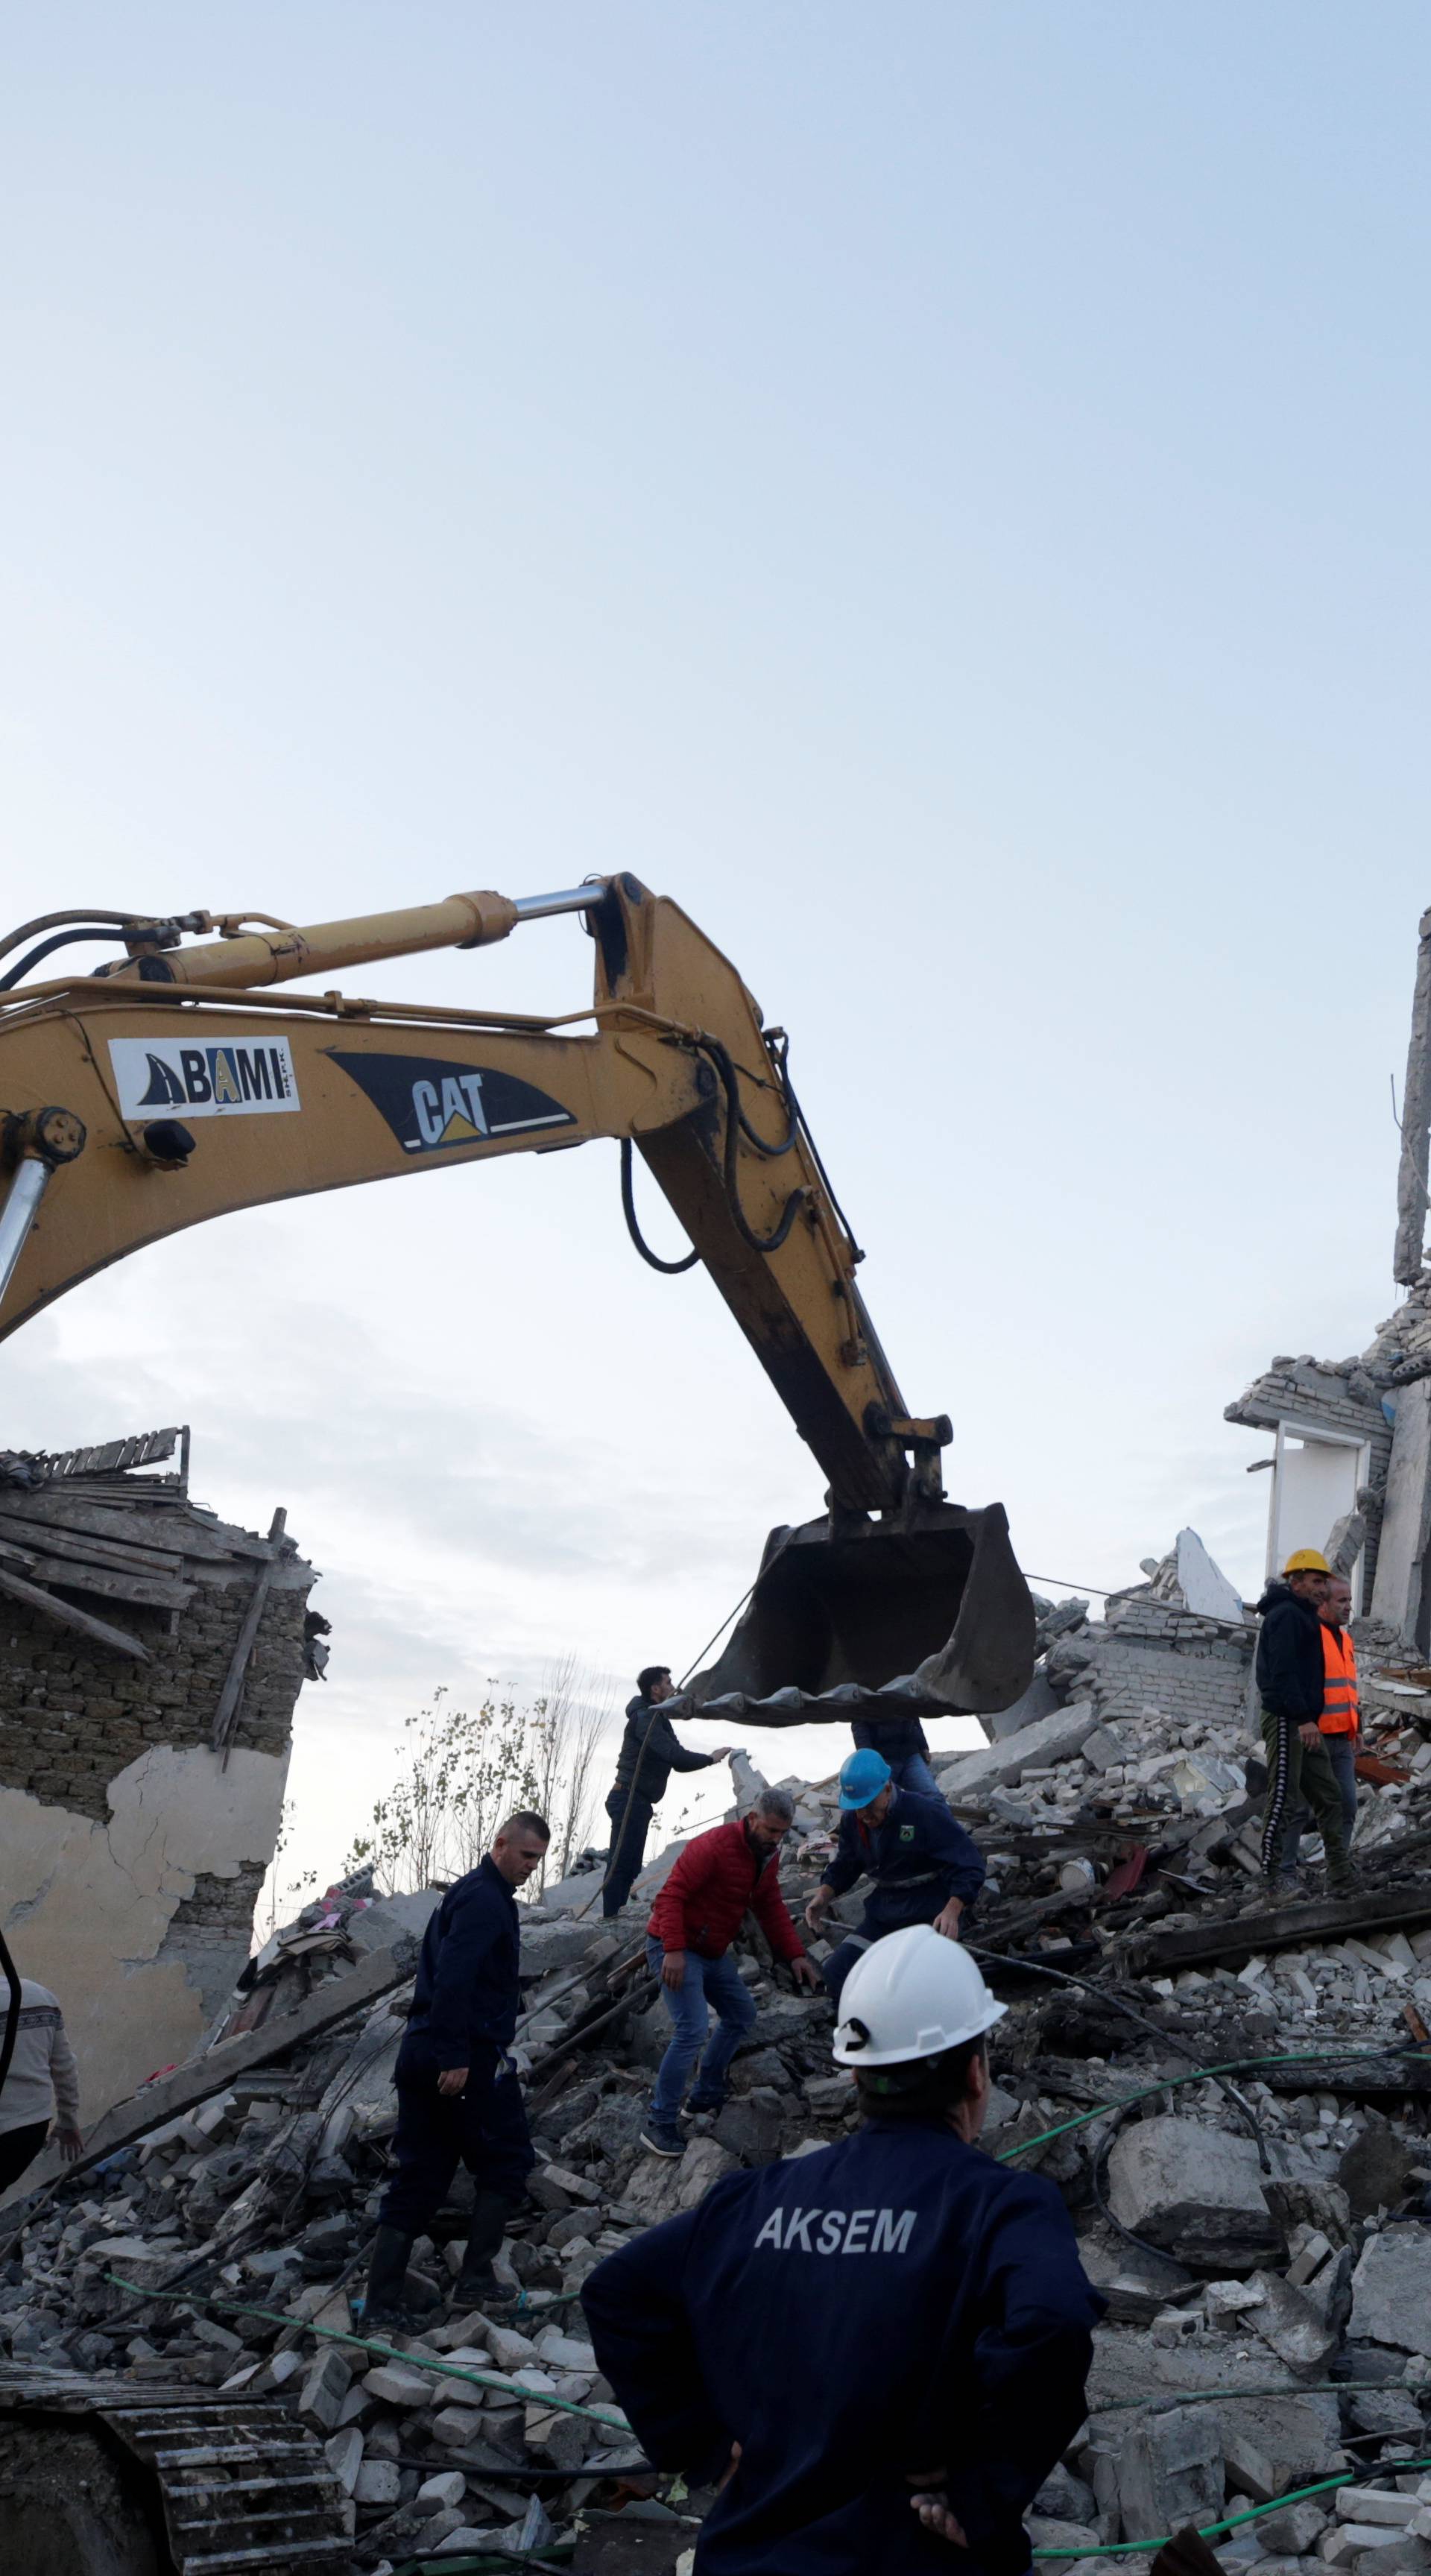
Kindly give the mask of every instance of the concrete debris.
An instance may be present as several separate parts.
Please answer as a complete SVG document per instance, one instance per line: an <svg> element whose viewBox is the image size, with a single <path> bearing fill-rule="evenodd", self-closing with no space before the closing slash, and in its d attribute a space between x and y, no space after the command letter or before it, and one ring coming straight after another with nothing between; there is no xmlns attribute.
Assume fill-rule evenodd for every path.
<svg viewBox="0 0 1431 2576"><path fill-rule="evenodd" d="M1010 2013L995 2031L988 2150L1040 2171L1063 2193L1106 2301L1085 2426L1030 2511L1030 2537L1093 2576L1147 2564L1099 2554L1276 2500L1347 2471L1356 2488L1291 2503L1218 2547L1227 2568L1302 2576L1376 2557L1378 2576L1431 2565L1431 2490L1414 2464L1431 2454L1431 2138L1431 1673L1372 1643L1363 1665L1368 1726L1356 1841L1366 1894L1269 1910L1258 1861L1262 1749L1247 1708L1253 1629L1190 1531L1093 1622L1086 1601L1040 1605L1042 1654L1026 1723L977 1752L935 1758L941 1787L986 1853L990 1874L968 1933ZM538 2160L496 2267L522 2297L515 2315L451 2314L472 2194L463 2174L413 2259L440 2299L423 2334L335 2343L353 2328L396 2110L393 2082L416 1944L435 1894L379 1899L361 1878L333 1887L259 1954L194 2057L111 2116L94 2160L55 2173L0 2219L0 2394L75 2385L279 2406L309 2444L360 2576L427 2555L577 2553L576 2565L621 2564L594 2535L640 2529L639 2564L674 2571L704 2504L649 2468L596 2368L578 2297L589 2270L634 2232L696 2204L725 2172L818 2148L854 2122L852 2086L830 2063L830 2002L792 1989L749 1923L735 1952L757 2012L719 2113L694 2117L680 2159L651 2157L639 2136L670 2021L645 1965L643 1925L676 1846L650 1865L620 1917L601 1919L599 1852L523 1913L523 2015L516 2046ZM781 1870L797 1914L834 1848L835 1784L790 1780L797 1820Z"/></svg>
<svg viewBox="0 0 1431 2576"><path fill-rule="evenodd" d="M1191 2119L1163 2115L1125 2127L1109 2155L1109 2206L1121 2227L1159 2247L1175 2248L1181 2261L1219 2274L1250 2268L1279 2251L1279 2234L1260 2185L1257 2144L1247 2137L1212 2130Z"/></svg>

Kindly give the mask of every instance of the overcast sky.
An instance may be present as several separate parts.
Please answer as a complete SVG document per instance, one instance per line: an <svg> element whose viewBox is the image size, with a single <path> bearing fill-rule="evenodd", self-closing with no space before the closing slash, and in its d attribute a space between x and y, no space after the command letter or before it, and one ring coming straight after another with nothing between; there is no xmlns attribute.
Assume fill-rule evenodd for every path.
<svg viewBox="0 0 1431 2576"><path fill-rule="evenodd" d="M793 1036L792 1070L867 1257L864 1290L911 1406L954 1416L953 1496L1006 1502L1022 1562L1040 1578L1115 1586L1190 1521L1244 1589L1260 1577L1267 1486L1221 1409L1276 1350L1345 1355L1389 1312L1398 1093L1426 865L1428 20L1422 7L1000 5L319 0L227 10L131 3L11 12L0 48L5 369L0 704L10 907L260 908L302 922L489 885L519 896L621 866L684 904ZM332 1680L299 1703L297 1855L327 1874L383 1781L403 1717L443 1682L460 1705L495 1676L523 1694L567 1651L620 1688L648 1657L687 1664L751 1578L767 1527L817 1511L822 1480L705 1278L657 1279L627 1245L613 1147L591 1145L230 1218L89 1282L0 1352L8 1441L53 1446L187 1418L199 1495L254 1527L283 1502L334 1625ZM395 998L568 1010L590 995L590 948L562 920L489 951L410 960L354 985ZM828 1767L834 1736L771 1748L773 1767ZM648 1231L679 1247L647 1183Z"/></svg>

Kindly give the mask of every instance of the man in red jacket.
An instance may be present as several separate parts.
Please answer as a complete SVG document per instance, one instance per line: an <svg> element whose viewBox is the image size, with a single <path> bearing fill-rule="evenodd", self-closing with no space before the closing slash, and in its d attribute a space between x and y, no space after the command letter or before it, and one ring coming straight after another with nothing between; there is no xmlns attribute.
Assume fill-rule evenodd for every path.
<svg viewBox="0 0 1431 2576"><path fill-rule="evenodd" d="M747 1911L752 1912L778 1959L787 1961L797 1982L813 1987L819 1982L779 1892L778 1854L793 1820L793 1803L785 1790L765 1789L748 1815L699 1835L688 1845L659 1892L647 1928L648 1962L660 1981L676 2029L661 2064L641 2144L658 2156L679 2158L687 2144L677 2123L687 2078L698 2053L701 2072L689 2106L691 2113L719 2111L723 2101L725 2073L740 2041L756 2019L756 2008L728 1951ZM719 2016L716 2033L706 2046L711 2003Z"/></svg>

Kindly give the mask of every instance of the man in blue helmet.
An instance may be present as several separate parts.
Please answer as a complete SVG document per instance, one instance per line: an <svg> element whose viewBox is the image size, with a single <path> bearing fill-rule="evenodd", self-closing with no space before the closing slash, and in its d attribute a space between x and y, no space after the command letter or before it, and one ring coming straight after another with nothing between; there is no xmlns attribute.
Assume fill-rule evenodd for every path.
<svg viewBox="0 0 1431 2576"><path fill-rule="evenodd" d="M967 1950L915 1925L868 1950L848 1980L833 2054L853 2075L863 2119L856 2133L819 2152L726 2175L694 2210L640 2235L592 2271L581 2292L598 2364L653 2465L721 2486L694 2548L695 2576L1024 2576L1031 2554L1022 2516L1082 2422L1093 2329L1105 2305L1082 2271L1072 2224L1055 2185L977 2149L989 2097L987 2032L1002 2015Z"/></svg>
<svg viewBox="0 0 1431 2576"><path fill-rule="evenodd" d="M838 1851L805 1910L811 1932L822 1933L829 1905L865 1875L873 1882L859 1929L845 1938L823 1965L825 1982L838 2006L842 1985L861 1954L891 1931L922 1923L948 1938L959 1940L962 1919L972 1906L986 1874L982 1854L941 1797L925 1797L896 1786L886 1760L870 1747L849 1755L840 1772Z"/></svg>

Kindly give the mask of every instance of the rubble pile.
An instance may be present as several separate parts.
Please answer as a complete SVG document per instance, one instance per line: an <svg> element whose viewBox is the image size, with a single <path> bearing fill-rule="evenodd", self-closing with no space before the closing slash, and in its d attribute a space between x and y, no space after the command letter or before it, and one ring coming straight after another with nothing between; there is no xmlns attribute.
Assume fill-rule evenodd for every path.
<svg viewBox="0 0 1431 2576"><path fill-rule="evenodd" d="M1431 1840L1431 1677L1404 1665L1365 1672L1369 1733L1355 1848L1366 1894L1268 1911L1258 1867L1262 1754L1236 1622L1190 1606L1174 1555L1093 1623L1083 1602L1042 1606L1044 1709L1014 1734L938 1762L940 1785L989 1858L989 1880L967 1933L1010 2013L993 2034L995 2088L984 2148L1046 2174L1064 2196L1107 2304L1083 2431L1028 2518L1034 2544L1101 2576L1148 2560L1101 2553L1296 2498L1218 2538L1223 2564L1282 2576L1374 2560L1378 2576L1431 2567ZM446 2298L427 2330L364 2347L358 2304L396 2110L393 2081L418 1937L436 1894L374 1900L362 1879L331 1890L256 1959L198 2063L204 2096L0 2219L0 2367L43 2390L49 2373L281 2400L318 2443L342 2502L355 2570L399 2569L475 2551L616 2568L602 2547L634 2514L674 2570L703 2503L647 2467L587 2342L578 2293L604 2253L701 2196L735 2166L811 2152L854 2123L853 2087L830 2063L831 2005L794 1989L748 1922L738 1956L759 2013L718 2116L695 2118L680 2162L648 2156L638 2138L670 2022L644 1960L645 1915L673 1851L649 1868L621 1917L603 1922L590 1863L523 1911L523 2017L516 2044L538 2160L497 2269L520 2304L511 2318L449 2313L472 2192L463 2173L414 2261ZM798 1809L781 1879L796 1914L834 1848L835 1783L789 1782ZM1171 1689L1128 1708L1127 1649L1160 1620L1208 1652L1165 1654ZM225 2055L259 2033L268 2054L226 2077ZM383 1969L391 1988L344 2005L348 1984ZM838 1906L817 1961L859 1912L858 1893ZM737 1807L748 1805L761 1775L737 1761ZM1200 1709L1185 1695L1201 1663L1208 1677Z"/></svg>

